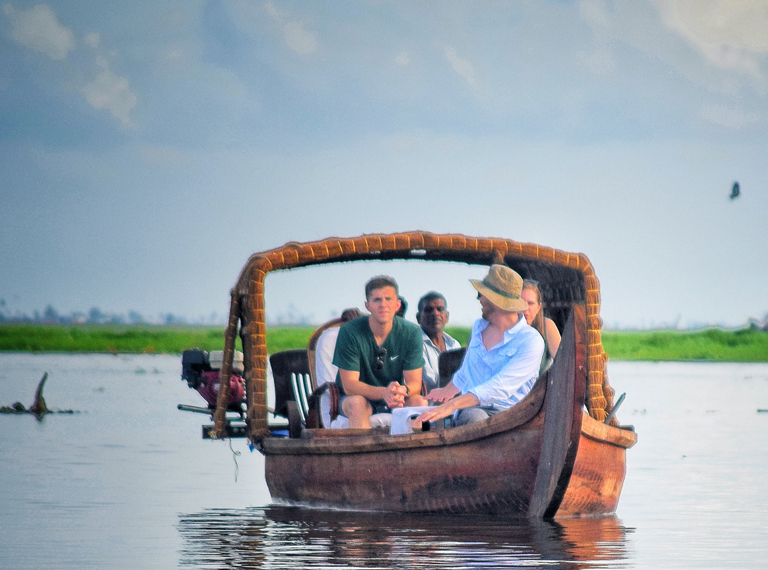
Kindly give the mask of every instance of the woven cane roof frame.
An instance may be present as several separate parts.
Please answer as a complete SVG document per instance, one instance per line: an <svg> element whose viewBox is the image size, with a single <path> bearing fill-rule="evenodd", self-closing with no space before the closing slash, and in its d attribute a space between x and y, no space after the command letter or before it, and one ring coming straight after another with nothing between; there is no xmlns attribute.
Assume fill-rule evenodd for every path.
<svg viewBox="0 0 768 570"><path fill-rule="evenodd" d="M232 292L232 304L224 351L233 346L238 322L243 345L246 385L247 418L251 440L256 442L268 434L266 403L266 329L264 305L264 278L270 272L322 264L372 260L415 260L456 262L488 266L495 263L507 264L523 277L539 281L544 306L557 323L573 304L584 304L586 308L588 344L587 364L588 368L587 409L594 419L602 422L613 405L612 391L605 373L606 356L601 343L602 322L599 315L600 300L599 283L591 263L584 254L567 252L543 246L500 238L483 238L454 234L436 234L420 231L392 234L372 234L351 238L328 238L320 241L304 243L291 242L277 248L252 255L244 267Z"/></svg>

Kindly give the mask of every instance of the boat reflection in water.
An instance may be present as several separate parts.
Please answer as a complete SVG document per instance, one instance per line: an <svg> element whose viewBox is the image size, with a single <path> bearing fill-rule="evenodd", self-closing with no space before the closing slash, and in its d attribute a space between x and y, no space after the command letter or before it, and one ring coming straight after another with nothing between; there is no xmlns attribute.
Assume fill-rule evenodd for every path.
<svg viewBox="0 0 768 570"><path fill-rule="evenodd" d="M272 506L239 510L208 510L200 513L180 515L179 530L184 542L179 567L304 569L311 568L504 568L610 568L627 567L628 537L633 530L625 528L617 517L559 519L555 522L497 517L421 515L327 511Z"/></svg>

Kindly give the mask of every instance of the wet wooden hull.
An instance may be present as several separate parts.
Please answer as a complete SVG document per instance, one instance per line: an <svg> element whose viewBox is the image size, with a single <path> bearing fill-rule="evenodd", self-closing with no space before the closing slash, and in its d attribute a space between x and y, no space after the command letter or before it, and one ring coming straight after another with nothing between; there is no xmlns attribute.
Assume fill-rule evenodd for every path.
<svg viewBox="0 0 768 570"><path fill-rule="evenodd" d="M274 501L286 503L381 511L468 513L527 512L533 494L543 435L543 417L537 415L524 426L464 441L447 437L447 431L393 437L388 435L370 436L351 435L346 439L355 440L348 450L337 452L344 443L339 436L324 438L318 434L308 435L312 439L265 442L266 478ZM299 457L290 453L292 447L301 452Z"/></svg>
<svg viewBox="0 0 768 570"><path fill-rule="evenodd" d="M622 489L626 471L626 450L637 442L637 435L632 431L608 425L598 422L585 413L582 424L582 433L571 478L564 497L556 516L579 516L602 515L615 512Z"/></svg>

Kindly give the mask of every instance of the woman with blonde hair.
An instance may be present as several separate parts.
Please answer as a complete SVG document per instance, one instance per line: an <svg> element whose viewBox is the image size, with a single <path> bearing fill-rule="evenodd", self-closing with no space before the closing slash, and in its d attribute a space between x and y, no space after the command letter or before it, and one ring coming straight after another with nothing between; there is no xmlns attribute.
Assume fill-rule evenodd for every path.
<svg viewBox="0 0 768 570"><path fill-rule="evenodd" d="M561 338L560 332L553 320L544 316L542 311L541 294L538 282L530 279L523 280L523 288L520 296L527 304L527 308L524 312L526 322L537 330L545 340L545 349L542 363L541 372L549 368L554 358L559 346Z"/></svg>

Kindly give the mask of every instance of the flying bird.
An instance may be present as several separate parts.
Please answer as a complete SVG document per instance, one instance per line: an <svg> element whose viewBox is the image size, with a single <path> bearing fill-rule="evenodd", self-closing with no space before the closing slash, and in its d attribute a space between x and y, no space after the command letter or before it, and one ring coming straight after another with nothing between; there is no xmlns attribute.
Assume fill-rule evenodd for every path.
<svg viewBox="0 0 768 570"><path fill-rule="evenodd" d="M736 198L740 195L740 186L738 182L739 181L737 181L733 184L731 193L729 197L732 200Z"/></svg>

